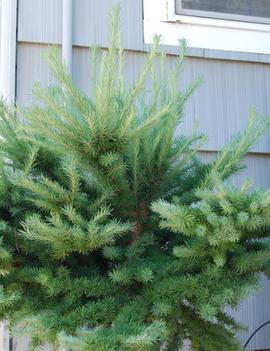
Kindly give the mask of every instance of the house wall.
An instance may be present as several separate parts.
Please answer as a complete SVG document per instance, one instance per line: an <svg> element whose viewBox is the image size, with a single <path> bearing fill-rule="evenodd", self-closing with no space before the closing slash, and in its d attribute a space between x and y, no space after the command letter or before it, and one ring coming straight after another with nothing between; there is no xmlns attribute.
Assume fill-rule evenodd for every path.
<svg viewBox="0 0 270 351"><path fill-rule="evenodd" d="M203 74L204 82L197 90L186 106L185 119L179 127L179 132L188 133L192 131L195 121L199 121L200 130L207 134L209 138L201 153L203 158L209 159L229 140L231 135L243 129L247 121L249 108L254 105L260 114L270 116L270 64L258 62L254 59L245 60L245 55L239 56L237 60L233 59L235 55L228 55L228 59L218 59L216 53L212 59L208 53L208 59L197 50L191 50L186 62L181 87L187 86L198 76ZM49 44L61 45L61 14L62 0L18 0L18 27L17 50L16 102L21 105L26 105L33 101L31 89L33 82L38 81L45 85L54 83L54 79L43 57ZM76 86L86 92L90 91L89 78L89 45L96 45L104 47L108 45L109 24L108 17L109 11L115 0L74 0L73 55L73 76ZM126 54L126 75L130 83L134 81L144 61L147 48L143 40L143 13L142 0L121 0L121 24L124 35L124 47L128 50ZM248 326L249 330L240 334L240 338L243 342L254 329L270 318L270 282L263 277L262 281L263 289L253 295L242 303L238 311L233 313L239 321ZM253 149L246 159L247 168L234 178L235 183L240 185L247 176L252 177L254 181L254 186L270 187L270 133L268 132ZM270 349L270 326L256 336L249 346L251 350ZM26 351L26 341L16 338L14 342L15 351ZM166 64L171 65L175 60L174 50L168 49L169 55Z"/></svg>

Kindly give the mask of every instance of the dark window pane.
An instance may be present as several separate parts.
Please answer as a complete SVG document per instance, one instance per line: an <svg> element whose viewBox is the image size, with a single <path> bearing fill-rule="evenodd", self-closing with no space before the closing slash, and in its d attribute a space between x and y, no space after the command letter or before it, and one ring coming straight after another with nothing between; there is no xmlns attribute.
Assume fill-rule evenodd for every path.
<svg viewBox="0 0 270 351"><path fill-rule="evenodd" d="M256 17L270 18L270 0L182 0L182 10L190 10L205 11L209 12L218 13Z"/></svg>

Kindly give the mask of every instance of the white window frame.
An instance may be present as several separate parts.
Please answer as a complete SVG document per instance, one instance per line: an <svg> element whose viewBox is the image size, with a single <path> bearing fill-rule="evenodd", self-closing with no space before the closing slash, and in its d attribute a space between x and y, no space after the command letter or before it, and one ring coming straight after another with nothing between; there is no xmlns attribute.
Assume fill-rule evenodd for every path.
<svg viewBox="0 0 270 351"><path fill-rule="evenodd" d="M261 17L244 15L229 13L215 12L200 10L192 9L188 9L182 8L182 4L183 0L179 0L181 8L180 14L176 8L176 14L185 15L196 17L202 17L218 19L228 20L240 22L256 23L263 24L270 24L270 18Z"/></svg>
<svg viewBox="0 0 270 351"><path fill-rule="evenodd" d="M176 14L176 0L144 0L144 37L146 43L152 43L153 34L158 33L162 35L164 45L168 45L177 46L180 38L186 38L190 47L204 49L208 49L243 52L262 54L270 54L270 24L266 24L223 19L201 17L188 15Z"/></svg>

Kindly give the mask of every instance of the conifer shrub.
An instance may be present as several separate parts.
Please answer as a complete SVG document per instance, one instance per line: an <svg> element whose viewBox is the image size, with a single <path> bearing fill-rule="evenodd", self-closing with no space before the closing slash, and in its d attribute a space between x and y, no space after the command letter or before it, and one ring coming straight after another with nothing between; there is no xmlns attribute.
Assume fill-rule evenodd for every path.
<svg viewBox="0 0 270 351"><path fill-rule="evenodd" d="M196 153L205 141L204 135L196 134L186 136L175 132L181 122L185 104L198 82L181 92L178 88L186 46L185 42L181 43L179 58L172 70L166 69L166 58L159 50L159 37L155 37L152 50L147 56L144 68L132 88L127 85L123 75L124 55L119 42L118 16L119 8L114 8L113 15L110 48L102 53L93 48L92 92L90 97L77 90L55 50L50 50L48 56L50 65L59 83L48 88L34 87L38 103L19 111L1 104L0 143L1 166L0 183L0 319L8 320L13 331L31 335L31 348L47 343L76 351L179 350L184 340L189 340L193 351L231 351L242 350L235 336L239 326L225 311L226 306L235 307L258 286L261 273L269 271L270 191L251 191L249 180L240 189L231 184L230 177L243 167L242 160L250 148L269 126L269 120L259 118L252 112L246 129L230 141L210 163L202 162ZM151 94L146 87L146 80L150 78L152 83ZM155 65L159 62L160 66L157 73Z"/></svg>

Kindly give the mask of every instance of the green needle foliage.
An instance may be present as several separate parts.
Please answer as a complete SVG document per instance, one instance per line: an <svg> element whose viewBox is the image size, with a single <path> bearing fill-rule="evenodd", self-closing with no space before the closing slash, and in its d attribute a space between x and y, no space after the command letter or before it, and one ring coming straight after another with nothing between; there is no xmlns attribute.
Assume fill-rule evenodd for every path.
<svg viewBox="0 0 270 351"><path fill-rule="evenodd" d="M186 46L185 41L180 44L179 59L170 71L165 68L166 57L159 51L159 37L155 37L153 47L146 59L144 69L133 86L127 86L123 74L124 58L119 39L118 18L119 9L115 7L112 18L111 45L108 51L92 50L93 66L91 98L77 90L55 50L49 50L48 59L59 85L45 88L37 86L34 90L39 103L18 113L2 104L0 130L0 319L9 321L14 331L30 334L32 349L46 343L76 351L157 351L161 350L174 351L180 349L184 340L190 340L193 351L233 351L240 350L235 334L239 326L224 312L227 306L234 307L258 285L261 272L269 272L270 262L269 232L270 226L270 191L250 191L248 181L239 189L230 185L229 178L242 167L242 160L250 148L269 126L269 120L257 119L253 111L248 124L242 135L237 135L210 163L203 163L196 154L206 138L198 134L185 136L175 131L182 119L185 103L198 84L194 83L182 92L178 88ZM151 94L145 87L151 82Z"/></svg>

